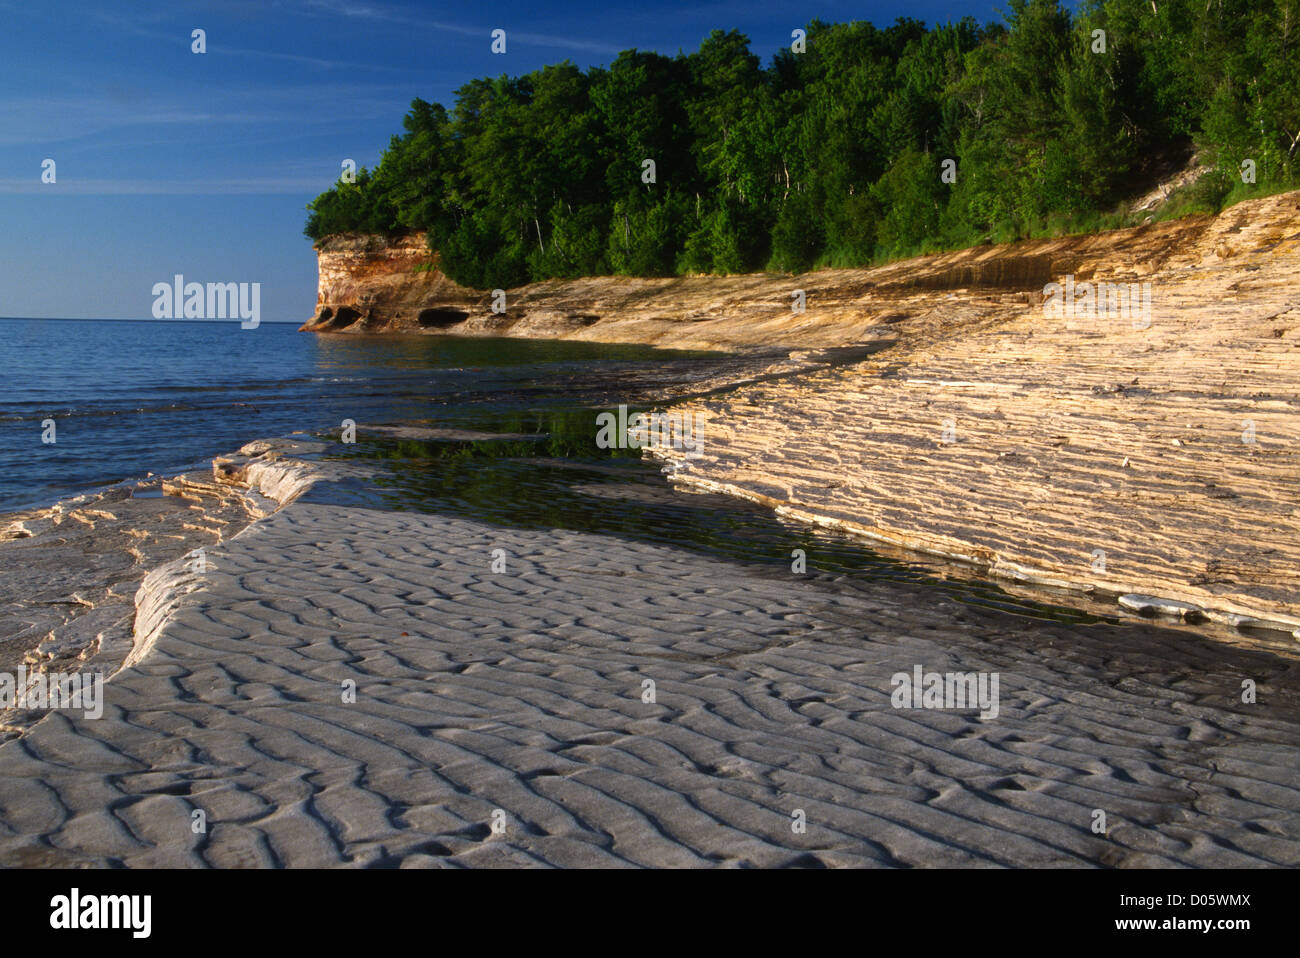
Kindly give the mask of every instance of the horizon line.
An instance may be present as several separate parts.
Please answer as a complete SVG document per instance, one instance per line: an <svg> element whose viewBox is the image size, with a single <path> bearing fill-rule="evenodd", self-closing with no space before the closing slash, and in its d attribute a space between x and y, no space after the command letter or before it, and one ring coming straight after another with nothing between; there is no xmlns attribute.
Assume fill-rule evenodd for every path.
<svg viewBox="0 0 1300 958"><path fill-rule="evenodd" d="M174 318L170 319L146 318L82 317L44 317L0 316L0 321L39 321L68 322L136 322L178 324L220 324L241 322L238 318L228 319L194 319ZM301 322L297 320L261 320L258 325L288 325Z"/></svg>

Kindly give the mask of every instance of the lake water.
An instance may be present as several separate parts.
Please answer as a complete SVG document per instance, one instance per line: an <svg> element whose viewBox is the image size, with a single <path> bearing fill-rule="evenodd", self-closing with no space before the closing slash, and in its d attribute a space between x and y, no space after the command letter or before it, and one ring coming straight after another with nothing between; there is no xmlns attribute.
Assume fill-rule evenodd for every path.
<svg viewBox="0 0 1300 958"><path fill-rule="evenodd" d="M246 331L237 323L19 320L0 320L0 512L40 505L115 483L193 469L252 440L304 432L336 441L344 419L358 423L356 444L332 443L326 455L364 462L372 478L346 488L313 490L313 499L338 496L340 504L441 512L514 528L573 529L665 544L752 566L756 573L789 576L793 550L805 550L809 573L897 583L1039 618L1096 621L1085 613L1013 598L987 582L940 580L925 563L885 558L849 539L783 523L766 510L726 496L687 494L670 486L657 465L633 451L598 449L596 414L623 404L634 410L661 404L666 391L734 372L743 361L722 354L556 341L410 336L362 337L300 333L290 324L264 324ZM399 439L367 432L365 425L400 424L511 435L500 440ZM55 422L54 443L42 442L48 420Z"/></svg>
<svg viewBox="0 0 1300 958"><path fill-rule="evenodd" d="M687 380L720 359L699 353L668 353L644 347L546 341L415 336L371 338L301 334L291 324L267 324L245 331L238 323L21 320L0 321L0 512L41 504L118 481L185 470L255 439L301 431L337 431L345 418L360 424L418 421L449 427L490 428L500 418L538 417L546 411L645 399L657 380ZM54 443L42 442L45 420L54 420Z"/></svg>

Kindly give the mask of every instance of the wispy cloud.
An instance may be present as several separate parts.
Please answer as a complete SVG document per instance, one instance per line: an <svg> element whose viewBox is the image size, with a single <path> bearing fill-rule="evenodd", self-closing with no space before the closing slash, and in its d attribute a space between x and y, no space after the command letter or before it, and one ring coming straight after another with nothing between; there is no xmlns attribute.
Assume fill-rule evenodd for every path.
<svg viewBox="0 0 1300 958"><path fill-rule="evenodd" d="M386 72L400 72L402 68L387 64L359 62L309 56L297 53L227 46L222 43L219 37L209 37L206 42L207 55L216 57L223 56L233 56L299 63L321 69L341 69ZM95 11L90 14L97 20L113 28L131 35L177 46L187 50L192 41L188 30L170 32L144 28L136 21L122 17L112 12Z"/></svg>
<svg viewBox="0 0 1300 958"><path fill-rule="evenodd" d="M0 102L0 145L47 144L99 135L111 129L129 126L160 126L255 122L259 119L243 113L219 113L189 110L173 105L132 103L130 98L109 95L92 97L50 96L18 98Z"/></svg>
<svg viewBox="0 0 1300 958"><path fill-rule="evenodd" d="M506 28L508 43L608 54L617 54L623 47L607 43L570 36L517 31L507 22L495 23L488 26L471 26L418 16L392 6L358 3L347 0L298 0L297 4L303 12L320 16L336 16L422 27L439 32L482 38L485 45L489 44L492 29Z"/></svg>
<svg viewBox="0 0 1300 958"><path fill-rule="evenodd" d="M209 54L275 60L299 63L323 69L335 70L339 69L387 72L406 72L401 68L385 64L359 63L271 51L227 47L217 45L208 47Z"/></svg>
<svg viewBox="0 0 1300 958"><path fill-rule="evenodd" d="M259 177L243 179L199 179L173 180L110 178L78 179L61 176L56 184L40 184L38 174L26 179L0 179L0 194L42 194L53 198L59 196L130 195L252 195L317 194L330 187L333 183L328 176L317 175L307 176Z"/></svg>
<svg viewBox="0 0 1300 958"><path fill-rule="evenodd" d="M386 118L401 114L409 97L406 86L354 84L282 86L261 85L226 91L220 109L197 109L188 100L128 89L107 89L95 95L52 94L0 100L0 146L47 145L98 138L113 130L146 127L162 128L246 125L269 125L291 130L338 122L335 110L353 120ZM319 111L321 103L330 103L331 112Z"/></svg>
<svg viewBox="0 0 1300 958"><path fill-rule="evenodd" d="M376 6L352 2L348 0L299 0L298 6L325 14L370 19L392 19L390 12Z"/></svg>

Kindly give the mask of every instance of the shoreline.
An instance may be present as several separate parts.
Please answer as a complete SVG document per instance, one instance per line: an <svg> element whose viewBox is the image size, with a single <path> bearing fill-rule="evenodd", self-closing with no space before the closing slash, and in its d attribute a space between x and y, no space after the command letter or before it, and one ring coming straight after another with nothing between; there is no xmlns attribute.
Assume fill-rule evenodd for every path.
<svg viewBox="0 0 1300 958"><path fill-rule="evenodd" d="M0 551L10 568L5 577L3 627L6 639L0 653L0 673L13 674L19 666L27 670L28 684L40 674L94 672L108 679L139 659L166 608L155 601L158 584L182 580L199 555L227 541L298 497L311 485L311 466L303 460L280 460L290 448L304 449L303 443L284 440L255 440L231 455L214 457L209 472L191 471L130 481L59 499L49 506L0 513ZM16 707L0 709L0 741L21 735L48 715L46 711Z"/></svg>
<svg viewBox="0 0 1300 958"><path fill-rule="evenodd" d="M345 300L368 303L341 335L411 331L421 308L460 311L465 318L432 331L739 349L792 344L792 372L698 398L680 408L710 424L703 461L662 450L675 482L736 495L798 519L915 552L953 559L996 579L1105 599L1165 620L1204 620L1246 634L1255 629L1279 648L1300 639L1300 375L1300 312L1290 292L1300 277L1300 191L1243 202L1219 214L1104 233L937 254L866 270L828 270L797 277L755 276L551 281L508 292L513 312L493 317L483 295L461 290L432 268L407 274L413 262L437 263L413 236L392 255L364 237L321 243L321 311ZM1120 317L1049 317L1043 285L1065 276L1071 294L1076 279L1135 283L1145 288L1146 325ZM800 359L860 347L873 355L825 369L799 369ZM782 299L796 285L807 288L808 313L794 317Z"/></svg>
<svg viewBox="0 0 1300 958"><path fill-rule="evenodd" d="M724 343L733 366L707 379L662 386L659 400L708 424L708 455L689 461L672 450L657 450L674 484L742 498L804 525L832 529L905 556L953 563L961 576L1028 590L1028 597L1104 615L1139 615L1295 654L1300 626L1300 509L1271 511L1245 533L1225 527L1244 503L1230 482L1205 480L1211 504L1143 474L1179 469L1183 488L1208 471L1197 460L1213 453L1212 474L1249 476L1249 502L1285 504L1300 472L1300 384L1288 371L1300 355L1300 314L1287 298L1288 276L1300 277L1300 192L1243 203L1212 219L926 257L864 271L829 271L798 278L809 286L810 312L797 323L807 348L792 350L763 340L776 327L751 315L719 319L778 276L628 282L623 295L639 303L631 318L566 332L540 321L496 330L510 338L628 338L663 347ZM1160 290L1149 330L1041 318L1032 293L1016 285L1065 263L1095 277L1124 269ZM27 533L20 518L48 527L50 516L81 505L80 521L93 525L98 502L119 496L119 486L6 516L4 539ZM1131 496L1159 545L1183 550L1177 562L1140 559L1128 512L1108 504L1116 495ZM668 299L646 290L711 285L705 316L676 316ZM1191 569L1196 537L1235 551L1229 562ZM1212 450L1201 435L1163 425L1196 409L1218 432ZM1221 422L1230 417L1257 425L1259 440L1244 457ZM46 662L103 639L97 633L68 642L44 640ZM221 507L208 479L192 475L190 492ZM519 303L560 295L553 281L524 291ZM1006 506L1017 496L1041 515L1031 522ZM1241 565L1254 540L1274 554ZM1240 381L1235 390L1210 378L1221 366ZM1051 498L1068 497L1073 513L1052 516ZM945 441L940 430L960 423L960 442ZM1098 442L1087 434L1100 429L1127 436ZM244 525L266 506L246 503ZM1151 432L1170 433L1153 455ZM642 321L647 313L664 314L657 326ZM400 283L400 271L383 274L385 283ZM96 621L111 618L91 601Z"/></svg>
<svg viewBox="0 0 1300 958"><path fill-rule="evenodd" d="M947 575L1104 619L1027 619L1023 610L958 600L930 582L863 579L818 569L811 549L807 574L605 532L513 527L453 514L377 509L328 488L374 475L364 464L316 457L328 445L304 438L256 441L213 461L213 475L166 479L213 541L202 571L176 553L144 569L130 597L128 630L78 662L118 655L99 720L64 711L12 718L0 747L0 864L34 866L735 866L1290 867L1300 863L1300 790L1296 615L1300 511L1292 494L1300 467L1300 414L1289 282L1300 274L1300 229L1277 234L1278 217L1240 214L1201 231L1205 243L1144 274L1162 292L1149 330L1050 321L1022 294L915 293L928 306L873 326L867 340L761 354L659 390L658 406L701 418L702 455L650 449L676 488L754 502L793 528L822 527ZM1001 677L997 714L897 706L890 680L919 670ZM484 439L474 431L360 426L392 439ZM1287 628L1252 635L1229 616L1246 614ZM204 504L229 502L236 518L219 529ZM85 501L86 523L118 521L113 509ZM792 810L808 814L807 841L790 835ZM1089 829L1098 808L1113 822L1105 836ZM1241 417L1254 420L1253 445L1236 433ZM1164 605L1178 620L1137 618ZM1105 547L1104 575L1091 564L1091 549Z"/></svg>
<svg viewBox="0 0 1300 958"><path fill-rule="evenodd" d="M315 483L316 466L301 457L304 452L320 453L327 447L303 432L252 439L234 452L224 451L185 470L114 482L57 497L50 502L0 512L0 556L24 571L7 574L2 598L7 617L0 617L0 673L12 673L22 664L30 675L95 670L109 677L138 659L173 601L159 596L173 586L198 581L184 567L191 552L200 547L213 548L238 535L299 497ZM828 367L835 359L812 355L795 362L778 353L760 350L746 356L726 356L726 362L653 387L654 402L671 402L682 396L700 396L805 370ZM0 742L23 734L49 713L15 708L0 709ZM365 434L427 436L430 430L361 425ZM440 438L481 439L500 438L496 434L433 430ZM105 560L116 553L132 559L124 568Z"/></svg>

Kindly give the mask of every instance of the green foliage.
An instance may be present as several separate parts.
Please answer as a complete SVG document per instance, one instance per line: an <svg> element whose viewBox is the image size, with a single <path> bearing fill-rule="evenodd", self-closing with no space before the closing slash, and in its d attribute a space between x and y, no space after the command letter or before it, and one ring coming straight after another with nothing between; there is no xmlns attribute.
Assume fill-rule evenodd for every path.
<svg viewBox="0 0 1300 958"><path fill-rule="evenodd" d="M622 275L645 276L673 276L676 252L684 242L687 203L678 193L671 192L663 199L650 201L637 197L615 202L606 255L614 273Z"/></svg>
<svg viewBox="0 0 1300 958"><path fill-rule="evenodd" d="M609 213L600 205L579 206L576 210L563 201L557 199L547 218L547 242L544 248L535 249L528 257L529 272L532 279L559 278L573 278L607 273L609 269L605 253L605 229Z"/></svg>
<svg viewBox="0 0 1300 958"><path fill-rule="evenodd" d="M1233 188L1233 178L1219 170L1215 170L1193 183L1174 192L1167 201L1156 213L1153 218L1158 221L1192 215L1217 213Z"/></svg>
<svg viewBox="0 0 1300 958"><path fill-rule="evenodd" d="M873 194L885 213L878 226L878 248L886 254L901 254L922 244L924 240L937 234L943 205L946 199L946 187L940 182L938 158L914 149L910 149L901 155L873 187Z"/></svg>
<svg viewBox="0 0 1300 958"><path fill-rule="evenodd" d="M777 271L795 273L806 271L813 266L826 243L825 227L818 210L810 195L804 192L797 192L787 198L780 211L772 235L772 255L769 268Z"/></svg>
<svg viewBox="0 0 1300 958"><path fill-rule="evenodd" d="M1004 23L979 24L971 19L930 27L906 17L883 29L866 22L808 24L806 51L782 50L765 69L738 32L715 31L690 55L626 50L606 67L582 71L567 61L518 77L477 78L459 89L453 109L417 99L377 166L331 188L309 204L305 234L316 240L335 233L426 230L444 272L465 285L491 290L543 279L610 273L650 276L861 265L919 252L1124 225L1123 205L1200 150L1216 172L1174 195L1157 216L1217 211L1222 204L1294 186L1300 152L1300 0L1160 0L1084 0L1073 13L1058 0L1008 0ZM1257 183L1242 184L1239 168L1247 158L1255 163ZM957 161L956 183L939 179L946 159ZM644 160L654 160L655 176L643 178Z"/></svg>

